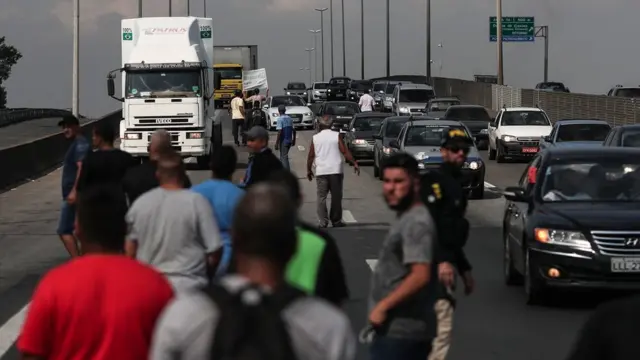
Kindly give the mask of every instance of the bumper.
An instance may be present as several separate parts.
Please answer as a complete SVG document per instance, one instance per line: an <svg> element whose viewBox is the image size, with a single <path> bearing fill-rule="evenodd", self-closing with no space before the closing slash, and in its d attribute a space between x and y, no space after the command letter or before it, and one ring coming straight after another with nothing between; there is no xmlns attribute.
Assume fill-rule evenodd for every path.
<svg viewBox="0 0 640 360"><path fill-rule="evenodd" d="M530 263L535 269L535 274L545 286L556 288L575 289L586 289L591 290L595 289L612 290L640 290L640 272L632 273L615 273L611 271L611 258L595 254L567 249L545 248L531 248L530 257ZM557 278L548 277L547 273L550 268L557 268L561 275Z"/></svg>
<svg viewBox="0 0 640 360"><path fill-rule="evenodd" d="M526 158L530 158L535 156L540 150L539 143L512 142L504 142L503 140L499 140L498 145L501 146L504 155L508 157Z"/></svg>
<svg viewBox="0 0 640 360"><path fill-rule="evenodd" d="M208 139L196 139L182 140L182 133L178 142L172 142L172 146L181 156L186 157L202 156L207 154L207 143ZM120 145L120 149L129 153L135 157L149 157L148 149L149 143L143 135L143 140L132 140L122 139Z"/></svg>
<svg viewBox="0 0 640 360"><path fill-rule="evenodd" d="M327 94L327 98L336 99L347 99L347 94L344 92L328 92Z"/></svg>
<svg viewBox="0 0 640 360"><path fill-rule="evenodd" d="M294 121L293 125L295 129L307 127L312 127L314 124L314 120L312 116L310 117L304 117L300 120L298 119L294 119ZM269 121L269 125L271 128L275 128L277 124L277 119L272 117L271 117Z"/></svg>
<svg viewBox="0 0 640 360"><path fill-rule="evenodd" d="M352 154L356 159L372 160L374 157L374 145L372 144L361 145L359 144L350 144L349 147Z"/></svg>
<svg viewBox="0 0 640 360"><path fill-rule="evenodd" d="M312 96L312 101L322 101L326 100L327 97L326 94L315 94L313 95Z"/></svg>

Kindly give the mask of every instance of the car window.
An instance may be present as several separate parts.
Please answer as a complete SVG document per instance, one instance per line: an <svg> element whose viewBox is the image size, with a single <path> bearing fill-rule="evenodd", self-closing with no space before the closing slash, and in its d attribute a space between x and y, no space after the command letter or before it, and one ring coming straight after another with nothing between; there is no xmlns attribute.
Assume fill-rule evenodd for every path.
<svg viewBox="0 0 640 360"><path fill-rule="evenodd" d="M369 131L378 132L382 125L384 118L380 117L358 117L354 119L352 126L356 131Z"/></svg>
<svg viewBox="0 0 640 360"><path fill-rule="evenodd" d="M412 102L425 103L435 96L434 91L429 89L401 89L399 92L399 102L406 102L410 103Z"/></svg>
<svg viewBox="0 0 640 360"><path fill-rule="evenodd" d="M640 131L638 130L627 130L622 133L622 146L625 147L631 147L635 148L640 147Z"/></svg>
<svg viewBox="0 0 640 360"><path fill-rule="evenodd" d="M386 88L386 84L384 83L377 83L373 85L373 91L375 92L384 91Z"/></svg>
<svg viewBox="0 0 640 360"><path fill-rule="evenodd" d="M605 124L566 124L558 127L556 142L586 141L604 141L610 130L610 126Z"/></svg>
<svg viewBox="0 0 640 360"><path fill-rule="evenodd" d="M537 170L539 169L541 162L541 155L538 155L531 161L524 171L519 181L519 187L523 188L526 194L530 195L535 186L535 182L537 177Z"/></svg>
<svg viewBox="0 0 640 360"><path fill-rule="evenodd" d="M394 120L392 121L388 121L385 130L384 136L390 138L397 138L407 120Z"/></svg>
<svg viewBox="0 0 640 360"><path fill-rule="evenodd" d="M615 95L615 96L619 97L636 98L640 98L640 88L620 88L616 90Z"/></svg>
<svg viewBox="0 0 640 360"><path fill-rule="evenodd" d="M306 104L303 99L298 96L277 96L272 98L271 107L278 107L279 105L292 106L306 106Z"/></svg>
<svg viewBox="0 0 640 360"><path fill-rule="evenodd" d="M445 117L448 119L466 120L481 121L490 122L491 118L485 108L479 107L457 107L455 108L449 108L447 112Z"/></svg>
<svg viewBox="0 0 640 360"><path fill-rule="evenodd" d="M449 130L456 129L460 130L466 133L468 137L472 137L464 126L427 125L411 125L407 131L407 135L405 138L404 146L441 146L442 140L444 136Z"/></svg>
<svg viewBox="0 0 640 360"><path fill-rule="evenodd" d="M501 125L504 126L549 126L550 122L546 116L542 111L507 111L502 114Z"/></svg>
<svg viewBox="0 0 640 360"><path fill-rule="evenodd" d="M394 94L395 92L396 84L387 84L385 92L387 94Z"/></svg>
<svg viewBox="0 0 640 360"><path fill-rule="evenodd" d="M315 83L314 85L314 89L321 90L329 88L327 83Z"/></svg>
<svg viewBox="0 0 640 360"><path fill-rule="evenodd" d="M292 90L304 90L306 89L306 85L303 83L289 83L287 87L287 89Z"/></svg>
<svg viewBox="0 0 640 360"><path fill-rule="evenodd" d="M438 101L431 101L428 105L428 111L446 111L452 106L456 105L460 105L460 101L458 100L442 100Z"/></svg>
<svg viewBox="0 0 640 360"><path fill-rule="evenodd" d="M330 111L334 115L353 115L360 112L359 108L357 103L341 103L337 104L333 103L334 104L327 104L324 111Z"/></svg>
<svg viewBox="0 0 640 360"><path fill-rule="evenodd" d="M603 145L608 146L610 145L613 138L618 129L619 128L613 128L609 133L605 139L603 143Z"/></svg>
<svg viewBox="0 0 640 360"><path fill-rule="evenodd" d="M556 123L552 129L551 133L549 135L549 139L551 139L551 141L554 141L556 132L557 132L559 124L558 126Z"/></svg>
<svg viewBox="0 0 640 360"><path fill-rule="evenodd" d="M348 83L348 80L346 79L333 79L331 80L330 81L330 85L344 85Z"/></svg>

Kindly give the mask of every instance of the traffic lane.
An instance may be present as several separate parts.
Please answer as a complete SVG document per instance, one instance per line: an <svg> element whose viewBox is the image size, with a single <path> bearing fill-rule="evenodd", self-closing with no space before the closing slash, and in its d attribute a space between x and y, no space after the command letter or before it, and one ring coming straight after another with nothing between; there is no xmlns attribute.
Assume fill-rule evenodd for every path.
<svg viewBox="0 0 640 360"><path fill-rule="evenodd" d="M483 161L486 167L485 181L490 184L500 189L510 186L516 186L520 178L527 167L528 161L520 161L508 159L506 163L498 163L494 160L489 160L487 151L481 151L480 153Z"/></svg>
<svg viewBox="0 0 640 360"><path fill-rule="evenodd" d="M59 133L61 131L57 123L63 118L44 118L42 119L36 119L27 121L1 128L0 129L0 149L8 148L33 141L41 138ZM90 119L81 118L80 123L81 125L91 121Z"/></svg>

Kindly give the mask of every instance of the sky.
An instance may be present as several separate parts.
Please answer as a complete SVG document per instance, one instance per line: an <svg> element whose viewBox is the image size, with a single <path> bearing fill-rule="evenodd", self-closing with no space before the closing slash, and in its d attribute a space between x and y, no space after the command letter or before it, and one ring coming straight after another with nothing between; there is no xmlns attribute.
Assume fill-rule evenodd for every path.
<svg viewBox="0 0 640 360"><path fill-rule="evenodd" d="M538 25L549 25L549 80L564 82L574 92L605 94L614 84L640 84L637 61L640 51L636 28L640 4L639 0L610 0L606 2L593 0L506 0L503 5L503 16L534 16ZM0 5L0 35L22 52L23 57L15 67L7 83L9 107L41 107L70 108L72 84L72 0L47 0L51 7L42 6L42 0L1 0ZM207 16L214 19L213 33L216 45L258 45L260 67L266 68L271 88L280 91L288 81L309 81L309 73L298 69L308 66L308 57L304 49L313 47L314 35L307 30L320 28L320 16L314 7L329 7L329 0L243 0L221 1L207 0ZM432 76L472 79L474 74L496 74L496 46L489 41L489 17L495 14L495 0L432 0ZM98 116L119 108L122 104L106 96L106 74L120 65L120 19L137 16L137 0L81 0L80 63L80 113L89 116ZM426 0L391 0L391 74L425 74ZM504 43L505 83L518 87L532 87L543 78L544 43L541 38L534 43ZM385 0L365 0L364 18L365 78L385 76ZM360 0L345 0L346 76L360 78ZM334 74L342 76L341 0L334 0ZM168 0L143 0L143 16L168 16ZM331 77L329 10L325 14L325 78ZM187 0L173 0L173 16L186 16ZM203 16L203 0L191 0L191 16ZM321 54L318 50L318 80L320 80Z"/></svg>

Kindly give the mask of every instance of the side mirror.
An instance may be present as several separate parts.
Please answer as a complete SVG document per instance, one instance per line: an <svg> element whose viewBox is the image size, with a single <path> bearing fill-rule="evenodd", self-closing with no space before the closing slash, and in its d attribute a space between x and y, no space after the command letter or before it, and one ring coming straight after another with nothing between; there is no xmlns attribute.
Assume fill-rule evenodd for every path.
<svg viewBox="0 0 640 360"><path fill-rule="evenodd" d="M543 140L546 142L551 142L551 137L549 136L543 136Z"/></svg>
<svg viewBox="0 0 640 360"><path fill-rule="evenodd" d="M400 149L400 146L397 140L391 140L389 143L389 147L396 149Z"/></svg>
<svg viewBox="0 0 640 360"><path fill-rule="evenodd" d="M508 200L516 202L528 202L529 198L526 196L525 191L523 188L517 187L507 187L503 192L503 196Z"/></svg>
<svg viewBox="0 0 640 360"><path fill-rule="evenodd" d="M495 123L495 119L491 119L493 120L489 123L489 127L492 128L496 128L497 126L496 121Z"/></svg>
<svg viewBox="0 0 640 360"><path fill-rule="evenodd" d="M287 89L287 88L283 88L283 89L286 93Z"/></svg>
<svg viewBox="0 0 640 360"><path fill-rule="evenodd" d="M373 138L377 140L382 140L382 136L378 134L374 135L373 134Z"/></svg>
<svg viewBox="0 0 640 360"><path fill-rule="evenodd" d="M107 82L108 92L108 96L112 97L115 96L115 85L113 77L108 77Z"/></svg>
<svg viewBox="0 0 640 360"><path fill-rule="evenodd" d="M221 87L221 74L218 72L214 72L214 85L213 83L214 89L220 89Z"/></svg>

